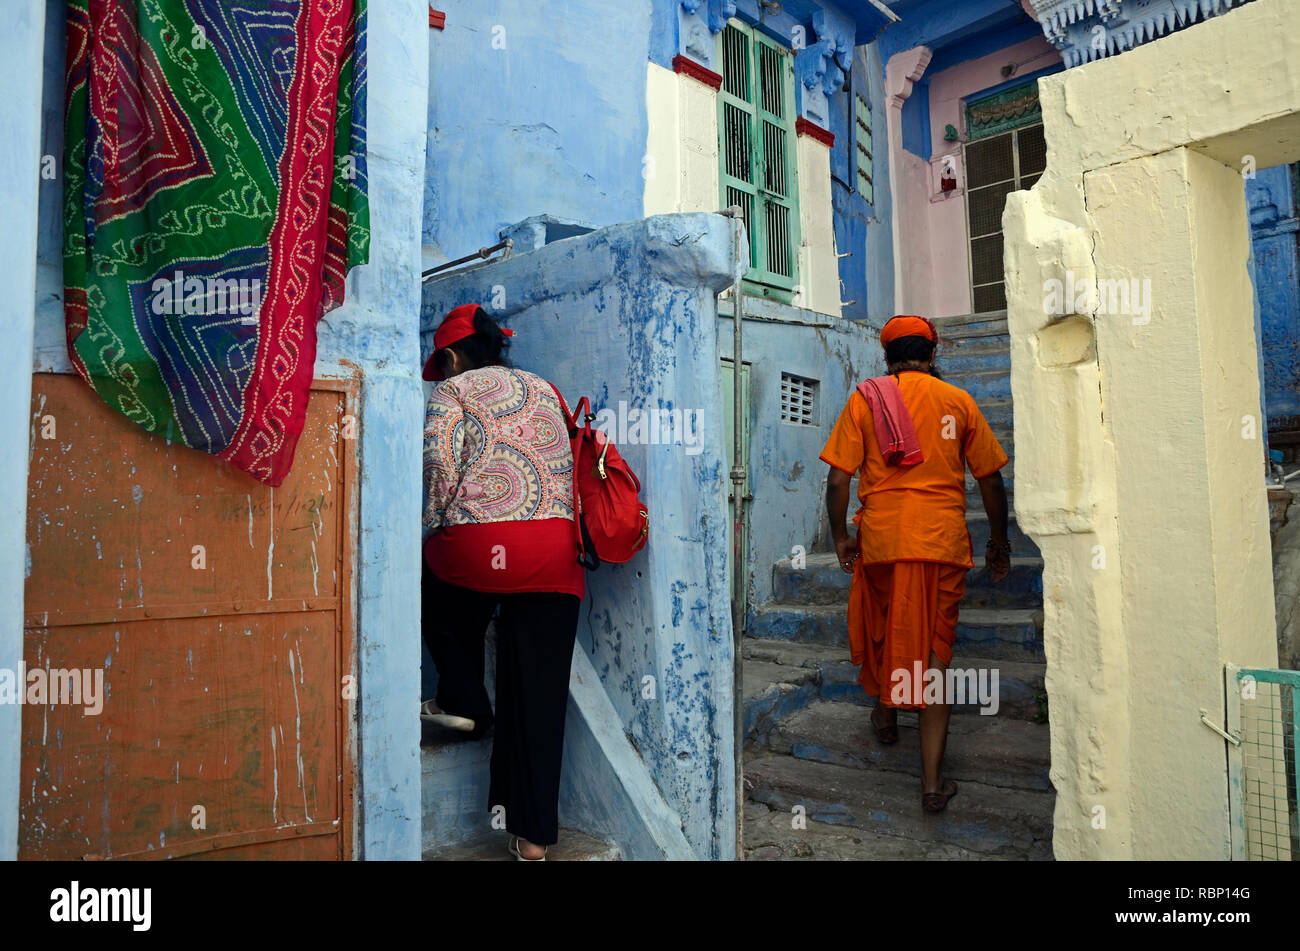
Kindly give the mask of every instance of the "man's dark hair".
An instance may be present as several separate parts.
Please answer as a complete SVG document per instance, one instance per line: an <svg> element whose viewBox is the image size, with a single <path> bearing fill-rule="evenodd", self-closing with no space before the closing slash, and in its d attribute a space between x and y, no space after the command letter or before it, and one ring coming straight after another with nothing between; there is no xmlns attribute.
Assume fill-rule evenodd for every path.
<svg viewBox="0 0 1300 951"><path fill-rule="evenodd" d="M474 334L438 351L436 355L436 366L445 379L452 374L451 350L461 354L469 369L477 369L488 366L510 366L507 355L509 340L495 321L480 307L474 314Z"/></svg>
<svg viewBox="0 0 1300 951"><path fill-rule="evenodd" d="M935 349L935 343L925 337L917 335L895 338L885 347L886 363L891 366L904 363L914 362L927 363Z"/></svg>

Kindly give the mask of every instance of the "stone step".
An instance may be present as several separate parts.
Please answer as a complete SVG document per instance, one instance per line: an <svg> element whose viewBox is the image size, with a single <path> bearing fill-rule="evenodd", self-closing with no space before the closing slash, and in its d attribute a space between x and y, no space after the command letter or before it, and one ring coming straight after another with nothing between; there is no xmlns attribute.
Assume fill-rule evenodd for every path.
<svg viewBox="0 0 1300 951"><path fill-rule="evenodd" d="M993 860L998 858L940 842L918 841L866 830L850 825L833 825L804 819L796 823L790 813L776 810L762 803L747 801L744 807L744 857L746 861L904 861L911 860L940 861L966 861Z"/></svg>
<svg viewBox="0 0 1300 951"><path fill-rule="evenodd" d="M744 760L747 799L763 804L786 817L794 817L798 806L809 821L852 828L874 835L889 835L910 841L919 854L931 846L946 845L993 857L1050 860L1052 819L1055 797L1053 792L996 787L970 780L960 783L960 790L943 813L927 814L921 809L919 779L899 772L871 770L817 762L769 752Z"/></svg>
<svg viewBox="0 0 1300 951"><path fill-rule="evenodd" d="M422 721L421 767L423 826L422 848L426 852L432 849L445 849L480 837L491 832L491 816L488 810L489 784L489 764L492 746L491 734L481 739L471 739Z"/></svg>
<svg viewBox="0 0 1300 951"><path fill-rule="evenodd" d="M885 746L878 741L869 722L870 710L849 703L814 703L780 721L754 743L756 747L806 760L855 768L900 773L918 778L922 777L918 716L914 711L898 713L899 742ZM944 761L944 774L960 783L967 780L1001 787L1047 791L1052 789L1049 777L1049 734L1047 725L1010 717L977 715L951 717Z"/></svg>
<svg viewBox="0 0 1300 951"><path fill-rule="evenodd" d="M960 605L963 611L973 608L1041 608L1043 603L1042 573L1043 565L1041 557L1011 555L1011 571L1007 578L995 584L988 576L983 545L973 558L974 566L966 576L966 593Z"/></svg>
<svg viewBox="0 0 1300 951"><path fill-rule="evenodd" d="M1042 611L1038 609L1016 608L963 608L960 613L956 634L956 649L978 656L997 659L1036 662L1043 660ZM795 604L772 602L754 611L747 635L754 638L847 648L847 605Z"/></svg>
<svg viewBox="0 0 1300 951"><path fill-rule="evenodd" d="M979 556L986 550L990 526L987 516L979 506L972 510L968 508L967 523L973 551ZM1008 540L1012 547L1012 556L1028 556L1039 557L1041 553L1036 544L1020 530L1014 512L1010 512L1008 520Z"/></svg>
<svg viewBox="0 0 1300 951"><path fill-rule="evenodd" d="M1045 663L1043 647L1043 613L1041 609L999 608L968 609L963 607L960 613L956 632L955 653L999 660Z"/></svg>
<svg viewBox="0 0 1300 951"><path fill-rule="evenodd" d="M859 669L852 663L847 649L774 640L762 640L746 637L743 642L744 674L743 692L746 718L746 734L752 736L777 720L817 702L845 702L867 706L873 703L858 683ZM980 669L993 668L998 671L999 715L1035 719L1041 712L1039 699L1045 696L1043 663L982 659L960 649L954 653L953 667ZM958 713L978 713L978 706L968 704L955 707Z"/></svg>
<svg viewBox="0 0 1300 951"><path fill-rule="evenodd" d="M994 431L1011 430L1013 426L1013 412L1011 399L991 399L979 402L979 407L987 422ZM1012 454L1009 448L1008 455Z"/></svg>
<svg viewBox="0 0 1300 951"><path fill-rule="evenodd" d="M776 601L789 604L845 604L851 585L851 576L840 568L835 553L816 552L806 555L803 568L795 568L790 558L778 562L773 568L773 594ZM975 551L974 568L966 575L967 595L962 604L974 607L1009 606L1034 607L1042 604L1041 558L1029 556L1013 556L1011 575L995 586L991 583L984 568L984 545Z"/></svg>
<svg viewBox="0 0 1300 951"><path fill-rule="evenodd" d="M983 499L978 482L968 471L965 477L967 504L967 512L976 511L984 511ZM1014 471L1014 461L1010 461L1000 471L1003 477L1003 482L1008 498L1008 504L1011 505L1015 482Z"/></svg>
<svg viewBox="0 0 1300 951"><path fill-rule="evenodd" d="M426 861L518 861L508 850L509 835L503 831L494 831L448 846L426 849L421 858ZM547 861L621 861L621 852L617 846L586 834L561 827L557 843L549 847L546 856Z"/></svg>
<svg viewBox="0 0 1300 951"><path fill-rule="evenodd" d="M958 345L940 347L936 357L936 365L946 381L953 382L953 376L974 371L999 371L1009 374L1011 366L1009 345L994 338L967 338Z"/></svg>
<svg viewBox="0 0 1300 951"><path fill-rule="evenodd" d="M1009 370L999 368L957 372L949 369L944 376L945 381L967 392L980 405L987 401L1011 400L1011 387Z"/></svg>
<svg viewBox="0 0 1300 951"><path fill-rule="evenodd" d="M932 320L939 334L941 342L946 339L959 339L972 335L993 332L1008 333L1007 311L1000 311L935 318Z"/></svg>
<svg viewBox="0 0 1300 951"><path fill-rule="evenodd" d="M746 633L750 637L847 648L846 604L787 604L780 602L771 602L755 610Z"/></svg>
<svg viewBox="0 0 1300 951"><path fill-rule="evenodd" d="M847 648L826 647L773 640L758 640L746 637L743 642L743 703L745 735L751 739L765 734L773 724L813 703L839 701L854 703L870 703L857 681L859 669L851 663Z"/></svg>

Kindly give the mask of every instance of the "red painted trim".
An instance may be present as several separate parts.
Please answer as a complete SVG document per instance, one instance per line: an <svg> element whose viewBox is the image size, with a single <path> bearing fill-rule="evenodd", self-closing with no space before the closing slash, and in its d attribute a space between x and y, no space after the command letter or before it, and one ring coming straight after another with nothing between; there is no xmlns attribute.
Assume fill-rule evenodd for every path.
<svg viewBox="0 0 1300 951"><path fill-rule="evenodd" d="M445 29L446 13L435 10L431 4L429 12L429 26L440 30Z"/></svg>
<svg viewBox="0 0 1300 951"><path fill-rule="evenodd" d="M829 147L833 147L835 139L834 134L800 115L796 123L796 133L800 136L806 135Z"/></svg>
<svg viewBox="0 0 1300 951"><path fill-rule="evenodd" d="M673 60L673 68L675 72L689 76L709 86L716 91L721 88L723 76L717 73L679 53Z"/></svg>

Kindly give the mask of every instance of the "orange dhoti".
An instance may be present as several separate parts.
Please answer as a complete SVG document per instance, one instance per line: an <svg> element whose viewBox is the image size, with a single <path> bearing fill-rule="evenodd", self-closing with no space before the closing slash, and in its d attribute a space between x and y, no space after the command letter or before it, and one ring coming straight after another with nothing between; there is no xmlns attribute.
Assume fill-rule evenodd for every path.
<svg viewBox="0 0 1300 951"><path fill-rule="evenodd" d="M951 663L959 605L965 591L966 567L918 561L903 561L865 566L859 560L855 567L848 605L848 625L852 662L861 667L858 683L884 706L917 709L922 703L895 703L890 695L896 671L905 672L906 683L911 684L930 666L931 652L945 667ZM908 699L919 697L920 684L907 691Z"/></svg>

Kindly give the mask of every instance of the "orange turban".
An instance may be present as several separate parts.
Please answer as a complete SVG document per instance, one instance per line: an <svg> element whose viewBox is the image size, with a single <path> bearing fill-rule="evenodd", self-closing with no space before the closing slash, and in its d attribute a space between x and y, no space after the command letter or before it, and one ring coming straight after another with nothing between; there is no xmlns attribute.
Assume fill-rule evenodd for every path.
<svg viewBox="0 0 1300 951"><path fill-rule="evenodd" d="M908 336L920 336L937 343L937 332L931 321L924 317L909 315L900 315L892 318L886 323L881 332L881 346L886 346L895 339Z"/></svg>

